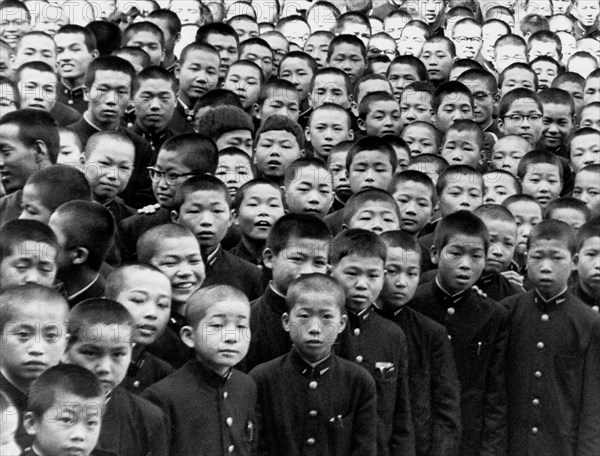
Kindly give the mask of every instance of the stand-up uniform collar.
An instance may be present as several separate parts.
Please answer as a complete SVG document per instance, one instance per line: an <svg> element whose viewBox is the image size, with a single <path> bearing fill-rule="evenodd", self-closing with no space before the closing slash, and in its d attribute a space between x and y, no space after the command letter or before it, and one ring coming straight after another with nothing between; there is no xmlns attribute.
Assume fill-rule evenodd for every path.
<svg viewBox="0 0 600 456"><path fill-rule="evenodd" d="M565 287L560 293L549 299L545 299L539 291L535 288L534 297L534 303L541 311L546 312L555 310L566 301L567 287Z"/></svg>
<svg viewBox="0 0 600 456"><path fill-rule="evenodd" d="M365 309L358 313L349 310L347 311L348 319L351 328L359 328L367 323L368 318L371 315L372 309L370 305L369 307Z"/></svg>
<svg viewBox="0 0 600 456"><path fill-rule="evenodd" d="M462 302L468 295L469 289L459 292L455 294L451 294L443 288L439 282L438 278L436 277L432 285L433 289L433 293L435 298L438 303L447 308L454 307Z"/></svg>
<svg viewBox="0 0 600 456"><path fill-rule="evenodd" d="M297 371L306 378L313 379L317 379L324 375L330 370L333 358L331 353L324 359L314 364L306 361L301 355L294 345L290 353L290 360L292 364Z"/></svg>
<svg viewBox="0 0 600 456"><path fill-rule="evenodd" d="M197 359L189 361L189 362L192 369L202 381L202 382L215 389L222 388L230 377L232 372L231 368L226 375L222 376L218 374L209 368L203 363Z"/></svg>

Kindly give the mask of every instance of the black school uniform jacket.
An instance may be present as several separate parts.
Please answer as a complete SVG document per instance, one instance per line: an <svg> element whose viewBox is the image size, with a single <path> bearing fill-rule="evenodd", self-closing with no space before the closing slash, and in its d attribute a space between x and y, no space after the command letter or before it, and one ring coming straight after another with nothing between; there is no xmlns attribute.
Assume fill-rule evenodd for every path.
<svg viewBox="0 0 600 456"><path fill-rule="evenodd" d="M30 436L26 431L23 424L23 415L24 415L27 403L27 394L23 392L8 380L4 375L0 373L0 391L4 392L9 398L19 414L19 424L15 434L15 440L21 448L26 448L32 445L33 441L33 436ZM5 423L0 423L1 427Z"/></svg>
<svg viewBox="0 0 600 456"><path fill-rule="evenodd" d="M175 371L173 367L165 361L151 354L143 347L141 351L135 354L136 358L131 361L127 374L120 386L135 394L139 394L150 386L166 377Z"/></svg>
<svg viewBox="0 0 600 456"><path fill-rule="evenodd" d="M256 388L253 380L245 374L233 369L228 376L222 377L209 369L195 358L172 374L149 388L142 395L159 406L169 418L171 423L171 456L180 456L250 455L256 437L255 426Z"/></svg>
<svg viewBox="0 0 600 456"><path fill-rule="evenodd" d="M401 454L407 456L415 455L414 438L414 431L410 406L408 383L408 361L406 337L400 327L374 312L371 307L358 314L348 311L348 320L350 327L351 340L354 351L352 360L369 371L375 380L377 393L378 431L377 442L378 446L377 455L382 456Z"/></svg>
<svg viewBox="0 0 600 456"><path fill-rule="evenodd" d="M570 293L589 306L596 312L600 312L600 295L593 296L589 294L582 288L578 279L576 283L572 285L569 289Z"/></svg>
<svg viewBox="0 0 600 456"><path fill-rule="evenodd" d="M60 80L57 85L57 101L64 104L69 107L73 108L81 114L82 114L87 110L88 106L88 102L85 98L84 93L84 88L83 86L73 89L66 87Z"/></svg>
<svg viewBox="0 0 600 456"><path fill-rule="evenodd" d="M404 306L396 312L388 312L376 307L375 311L399 325L403 330L406 337L408 352L408 375L412 414L415 432L416 456L458 456L461 431L460 402L460 389L450 341L445 327L431 319L409 307Z"/></svg>
<svg viewBox="0 0 600 456"><path fill-rule="evenodd" d="M508 328L508 313L505 308L493 300L479 296L476 292L470 289L453 296L449 295L439 287L437 280L418 286L414 298L408 303L411 307L445 326L451 339L456 367L461 388L462 439L459 454L463 456L476 455L502 455L506 450L506 404L505 359Z"/></svg>
<svg viewBox="0 0 600 456"><path fill-rule="evenodd" d="M256 381L258 393L257 411L258 435L258 456L292 456L307 455L330 456L376 456L377 425L376 392L374 380L366 370L352 362L343 359L333 354L314 367L305 362L294 347L289 353L256 367L249 375Z"/></svg>
<svg viewBox="0 0 600 456"><path fill-rule="evenodd" d="M526 290L510 282L508 279L498 272L493 272L488 274L485 272L475 284L491 299L499 302L505 298L511 296L522 293Z"/></svg>
<svg viewBox="0 0 600 456"><path fill-rule="evenodd" d="M232 254L225 251L220 245L215 253L208 259L204 258L206 269L206 277L201 287L206 287L214 285L229 285L237 288L244 292L250 301L260 297L263 291L261 270L256 266Z"/></svg>
<svg viewBox="0 0 600 456"><path fill-rule="evenodd" d="M509 408L509 456L598 456L600 452L600 316L567 291L547 302L533 289L521 295L509 297L502 302L510 311L510 325L507 368Z"/></svg>
<svg viewBox="0 0 600 456"><path fill-rule="evenodd" d="M98 449L113 452L120 456L168 456L169 434L169 423L167 418L160 409L153 404L121 387L117 387L111 393L105 409L102 421L100 436L97 446Z"/></svg>

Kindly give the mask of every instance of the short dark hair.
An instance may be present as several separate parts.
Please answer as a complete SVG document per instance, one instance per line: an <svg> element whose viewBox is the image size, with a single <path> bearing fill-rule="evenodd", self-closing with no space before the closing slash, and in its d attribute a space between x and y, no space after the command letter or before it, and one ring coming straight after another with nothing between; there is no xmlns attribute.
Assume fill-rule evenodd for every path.
<svg viewBox="0 0 600 456"><path fill-rule="evenodd" d="M270 249L273 254L277 255L288 247L289 240L293 238L312 239L330 243L332 239L332 235L330 230L326 224L320 219L312 215L297 213L289 213L281 217L273 226L267 240L266 247Z"/></svg>
<svg viewBox="0 0 600 456"><path fill-rule="evenodd" d="M330 264L333 266L339 264L342 259L351 255L356 255L361 257L380 258L385 264L387 253L387 247L377 234L367 230L354 228L345 230L335 236L332 242L329 257Z"/></svg>
<svg viewBox="0 0 600 456"><path fill-rule="evenodd" d="M28 178L26 185L36 186L43 206L52 212L66 202L77 200L91 201L92 198L90 186L84 174L76 168L66 165L53 165L38 171Z"/></svg>
<svg viewBox="0 0 600 456"><path fill-rule="evenodd" d="M335 117L342 116L347 119L347 128L351 130L352 124L352 119L350 113L340 105L328 102L316 108L312 108L309 118L308 125L310 126L315 113L318 112L327 110L335 112Z"/></svg>
<svg viewBox="0 0 600 456"><path fill-rule="evenodd" d="M537 91L539 83L537 75L533 69L531 68L529 64L521 62L514 62L506 67L500 74L498 80L498 86L502 87L503 84L506 77L506 73L516 69L529 72L533 76L534 88Z"/></svg>
<svg viewBox="0 0 600 456"><path fill-rule="evenodd" d="M396 98L391 93L384 91L377 91L375 92L371 92L364 96L360 103L358 108L359 114L359 118L364 120L369 112L371 105L377 102L384 101L391 101L398 104Z"/></svg>
<svg viewBox="0 0 600 456"><path fill-rule="evenodd" d="M83 301L74 306L70 311L68 315L67 332L68 336L68 347L81 340L83 336L92 337L99 337L98 331L90 331L91 328L97 325L116 325L115 329L120 331L122 328L132 329L134 325L133 318L127 309L121 304L116 301L109 299L100 297L98 298L90 298Z"/></svg>
<svg viewBox="0 0 600 456"><path fill-rule="evenodd" d="M587 222L579 228L576 235L577 247L577 251L579 252L583 246L586 241L591 238L600 236L600 217L595 217L595 218Z"/></svg>
<svg viewBox="0 0 600 456"><path fill-rule="evenodd" d="M132 94L135 94L139 89L143 82L150 80L162 80L166 82L170 83L172 90L176 95L178 88L178 84L176 79L165 68L158 66L150 66L145 68L139 73L135 76L133 81L132 88Z"/></svg>
<svg viewBox="0 0 600 456"><path fill-rule="evenodd" d="M562 43L560 39L557 34L553 32L548 29L542 29L536 31L529 36L527 43L527 51L529 52L531 49L533 41L537 41L545 43L551 43L555 44L558 52L559 57L562 57Z"/></svg>
<svg viewBox="0 0 600 456"><path fill-rule="evenodd" d="M58 80L58 77L54 69L50 65L45 62L36 60L34 61L30 61L22 64L16 71L14 76L15 82L21 82L21 75L24 71L28 69L41 72L50 73L54 75Z"/></svg>
<svg viewBox="0 0 600 456"><path fill-rule="evenodd" d="M503 175L509 177L512 181L516 190L519 195L522 191L522 186L520 181L515 175L508 171L504 169L492 169L485 171L482 175L485 182L487 175Z"/></svg>
<svg viewBox="0 0 600 456"><path fill-rule="evenodd" d="M250 304L246 295L240 289L227 285L211 285L213 286L204 287L195 291L188 299L185 308L185 318L188 325L195 329L205 316L208 310L215 304L225 300L229 301L234 300L244 302L250 309Z"/></svg>
<svg viewBox="0 0 600 456"><path fill-rule="evenodd" d="M451 39L444 36L441 36L435 35L426 39L425 44L430 44L428 43L435 44L443 43L446 45L451 56L453 59L456 55L456 47L454 43Z"/></svg>
<svg viewBox="0 0 600 456"><path fill-rule="evenodd" d="M404 231L398 230L394 230L385 232L379 235L381 240L385 243L387 248L400 248L406 251L415 252L421 258L421 248L417 240L410 234Z"/></svg>
<svg viewBox="0 0 600 456"><path fill-rule="evenodd" d="M261 85L257 102L258 107L262 107L265 101L272 95L274 91L278 91L282 92L284 91L292 93L298 97L298 102L300 102L298 93L295 85L288 81L280 78L276 78L268 81Z"/></svg>
<svg viewBox="0 0 600 456"><path fill-rule="evenodd" d="M183 65L185 62L189 53L195 51L202 51L214 54L220 59L220 55L215 47L205 42L200 41L196 41L189 44L184 47L180 54L180 60L179 64Z"/></svg>
<svg viewBox="0 0 600 456"><path fill-rule="evenodd" d="M370 136L366 136L355 142L349 150L346 159L346 169L349 170L355 156L364 151L378 151L388 156L393 170L395 170L397 166L397 157L393 147L380 137Z"/></svg>
<svg viewBox="0 0 600 456"><path fill-rule="evenodd" d="M335 279L329 275L318 273L311 273L309 274L304 274L297 278L289 285L286 297L286 304L289 312L292 310L299 297L304 295L309 292L317 292L321 295L328 295L333 296L342 315L346 314L345 303L345 291L341 284Z"/></svg>
<svg viewBox="0 0 600 456"><path fill-rule="evenodd" d="M3 332L7 323L18 318L22 324L22 317L27 317L24 313L22 309L24 303L34 303L41 308L47 309L52 306L56 305L61 307L64 311L65 318L68 311L68 305L66 299L55 289L34 283L28 283L11 287L0 293L0 332ZM45 323L63 323L61 322L51 322L49 321Z"/></svg>
<svg viewBox="0 0 600 456"><path fill-rule="evenodd" d="M196 240L196 238L192 232L187 228L177 223L166 223L151 228L141 234L137 241L136 246L138 260L142 263L149 264L156 254L157 248L165 239L179 239L187 237Z"/></svg>
<svg viewBox="0 0 600 456"><path fill-rule="evenodd" d="M44 243L58 250L59 245L55 234L49 226L37 220L15 219L5 223L0 226L0 263L7 257L15 253L15 248L20 244L26 241L32 241L38 243Z"/></svg>
<svg viewBox="0 0 600 456"><path fill-rule="evenodd" d="M86 264L95 271L99 271L113 244L116 226L112 213L104 206L95 202L78 200L65 203L56 209L55 214L69 219L62 224L65 237L65 249L69 250L78 247L84 247L88 252Z"/></svg>
<svg viewBox="0 0 600 456"><path fill-rule="evenodd" d="M517 176L522 180L524 179L530 166L538 164L548 164L556 166L558 169L561 182L564 182L562 161L553 153L542 149L538 149L526 153L521 159L518 165L517 172Z"/></svg>
<svg viewBox="0 0 600 456"><path fill-rule="evenodd" d="M315 81L318 76L329 75L333 75L343 77L346 90L349 96L352 92L352 83L350 78L347 73L342 70L338 68L330 67L326 67L320 69L314 73L313 77L311 80L310 89L311 93L314 88Z"/></svg>
<svg viewBox="0 0 600 456"><path fill-rule="evenodd" d="M440 174L438 179L436 183L436 191L438 198L439 198L443 191L447 186L450 180L448 176L455 175L470 176L474 176L478 177L481 181L481 189L483 193L484 185L483 178L479 172L470 166L462 164L457 165L450 165Z"/></svg>
<svg viewBox="0 0 600 456"><path fill-rule="evenodd" d="M55 401L59 393L68 393L74 396L85 399L97 399L98 415L99 417L105 402L105 395L99 379L94 373L84 367L74 364L59 364L46 370L37 378L31 384L28 392L27 401L26 412L31 412L36 419L43 419L44 414L51 408L56 406ZM60 409L65 404L59 404Z"/></svg>
<svg viewBox="0 0 600 456"><path fill-rule="evenodd" d="M89 22L85 27L85 28L91 31L94 35L96 39L96 46L100 56L110 55L114 51L121 47L122 32L118 25L112 22L101 20Z"/></svg>
<svg viewBox="0 0 600 456"><path fill-rule="evenodd" d="M554 211L561 209L572 209L578 211L583 214L586 223L591 219L591 214L590 210L585 202L581 200L571 197L560 197L549 202L544 212L544 219L552 219L552 215Z"/></svg>
<svg viewBox="0 0 600 456"><path fill-rule="evenodd" d="M53 165L56 161L60 147L60 141L58 129L58 125L50 113L38 109L24 108L6 114L0 118L0 127L7 125L16 125L18 128L18 139L28 148L34 147L38 141L42 141L45 145L48 151L49 160Z"/></svg>
<svg viewBox="0 0 600 456"><path fill-rule="evenodd" d="M308 54L302 51L293 51L288 53L283 57L279 63L279 72L281 72L281 68L286 60L293 58L296 58L304 61L309 67L314 75L318 71L318 66L315 60Z"/></svg>
<svg viewBox="0 0 600 456"><path fill-rule="evenodd" d="M499 108L498 107L499 114L499 118L504 118L514 102L519 101L524 99L528 99L533 100L536 104L541 113L543 113L543 107L539 98L535 92L529 89L524 88L520 87L512 90L505 94L500 101Z"/></svg>
<svg viewBox="0 0 600 456"><path fill-rule="evenodd" d="M189 168L191 172L196 173L215 174L218 166L218 150L214 141L207 137L197 133L184 133L170 138L163 143L160 150L171 151L176 151L181 162L185 166Z"/></svg>
<svg viewBox="0 0 600 456"><path fill-rule="evenodd" d="M482 219L486 219L491 220L494 222L508 222L516 225L516 220L512 214L505 206L497 204L485 204L476 208L473 212L473 214Z"/></svg>
<svg viewBox="0 0 600 456"><path fill-rule="evenodd" d="M166 20L168 24L167 27L171 35L175 36L181 32L182 24L180 19L178 15L172 11L167 9L158 9L148 14L147 18L158 19L162 19Z"/></svg>
<svg viewBox="0 0 600 456"><path fill-rule="evenodd" d="M195 120L196 131L208 138L216 142L223 134L233 131L240 130L247 130L254 134L254 125L250 116L241 108L230 105L219 105L199 115Z"/></svg>
<svg viewBox="0 0 600 456"><path fill-rule="evenodd" d="M95 81L96 73L99 71L111 71L123 73L129 76L131 80L130 87L131 88L135 74L135 69L129 61L119 57L110 55L112 56L107 56L99 57L91 62L86 72L84 84L87 89L91 89L91 88Z"/></svg>
<svg viewBox="0 0 600 456"><path fill-rule="evenodd" d="M220 179L208 174L203 174L205 175L194 176L183 182L177 192L176 198L175 210L179 211L185 200L190 194L200 191L214 191L222 193L227 204L230 208L232 204L230 193L227 187Z"/></svg>
<svg viewBox="0 0 600 456"><path fill-rule="evenodd" d="M503 35L499 38L497 40L494 45L494 51L498 48L503 45L507 45L520 46L526 51L527 45L524 39L520 36L512 33L507 34Z"/></svg>
<svg viewBox="0 0 600 456"><path fill-rule="evenodd" d="M390 185L390 192L392 193L397 189L399 185L408 182L413 182L422 184L430 190L431 196L432 208L437 202L437 196L434 183L428 175L422 172L417 170L405 170L393 176L392 181Z"/></svg>
<svg viewBox="0 0 600 456"><path fill-rule="evenodd" d="M403 55L397 57L391 61L387 74L389 78L389 76L392 66L401 64L411 66L415 70L420 81L429 81L429 76L426 68L423 62L418 57L410 55Z"/></svg>
<svg viewBox="0 0 600 456"><path fill-rule="evenodd" d="M342 44L346 44L354 46L358 48L366 64L367 57L367 53L366 48L364 44L361 39L354 35L343 34L335 37L330 43L327 55L327 61L329 61L334 52L336 47Z"/></svg>
<svg viewBox="0 0 600 456"><path fill-rule="evenodd" d="M472 68L467 70L458 77L459 82L476 80L480 80L489 86L491 92L494 94L498 91L498 84L496 79L494 75L490 72L484 69Z"/></svg>
<svg viewBox="0 0 600 456"><path fill-rule="evenodd" d="M469 211L463 210L459 210L444 217L437 225L434 232L433 245L439 255L445 246L446 246L453 236L459 235L463 235L475 237L479 237L483 242L485 252L487 252L489 245L489 235L487 227L481 219Z"/></svg>
<svg viewBox="0 0 600 456"><path fill-rule="evenodd" d="M229 90L220 88L216 88L205 93L198 99L194 107L194 113L197 114L199 110L205 107L215 107L223 105L236 107L242 109L242 105L237 95L233 92Z"/></svg>
<svg viewBox="0 0 600 456"><path fill-rule="evenodd" d="M83 35L84 39L84 43L88 51L91 52L97 49L97 42L96 37L92 30L82 26L74 24L67 24L60 27L56 33L56 35L61 34L79 34Z"/></svg>
<svg viewBox="0 0 600 456"><path fill-rule="evenodd" d="M575 116L575 105L572 97L569 93L564 90L557 88L548 88L538 92L538 97L542 104L557 104L566 105L569 109L571 116Z"/></svg>
<svg viewBox="0 0 600 456"><path fill-rule="evenodd" d="M155 35L158 39L162 49L164 49L165 45L165 39L163 31L156 25L154 23L146 21L132 23L126 27L123 33L122 40L122 45L127 45L128 41L132 38L134 34L141 32L147 32Z"/></svg>
<svg viewBox="0 0 600 456"><path fill-rule="evenodd" d="M272 180L265 178L255 178L244 183L237 191L232 203L232 209L239 211L247 192L252 188L259 185L267 185L271 187L277 191L281 198L282 207L284 204L285 199L280 186L279 186Z"/></svg>
<svg viewBox="0 0 600 456"><path fill-rule="evenodd" d="M459 133L465 133L470 132L475 134L477 143L481 153L483 151L484 145L485 140L484 133L479 125L472 120L468 119L458 119L453 122L448 129L445 139L450 131L455 131Z"/></svg>
<svg viewBox="0 0 600 456"><path fill-rule="evenodd" d="M433 94L431 102L432 108L435 114L441 105L444 98L449 95L454 94L461 94L467 96L472 107L474 106L473 94L471 92L464 84L458 81L449 81L439 85Z"/></svg>
<svg viewBox="0 0 600 456"><path fill-rule="evenodd" d="M411 158L410 165L433 165L434 167L433 171L437 174L440 175L450 166L446 160L439 155L434 154L430 153L425 153Z"/></svg>
<svg viewBox="0 0 600 456"><path fill-rule="evenodd" d="M572 256L576 254L577 250L577 243L575 233L571 226L564 222L557 220L545 219L533 227L530 232L527 241L527 249L530 250L532 245L541 240L554 241L558 241L562 243Z"/></svg>
<svg viewBox="0 0 600 456"><path fill-rule="evenodd" d="M125 263L112 270L106 279L105 286L105 297L112 300L117 300L118 295L122 292L126 282L126 273L131 270L137 270L146 273L158 273L168 279L166 275L159 269L153 265L147 263L137 262Z"/></svg>
<svg viewBox="0 0 600 456"><path fill-rule="evenodd" d="M138 60L141 68L145 69L150 67L152 63L149 54L145 50L140 47L132 46L124 46L112 51L111 55L117 57L123 58L123 59L128 61L132 60L134 61Z"/></svg>
<svg viewBox="0 0 600 456"><path fill-rule="evenodd" d="M305 168L309 168L313 170L319 168L327 172L329 171L325 162L319 158L315 157L301 157L291 162L285 170L284 175L284 186L287 188L289 184L293 182L297 179L298 175L298 170Z"/></svg>
<svg viewBox="0 0 600 456"><path fill-rule="evenodd" d="M205 24L198 29L196 34L195 41L205 43L209 35L213 34L234 37L237 45L239 45L239 38L236 32L230 25L223 23L215 22Z"/></svg>
<svg viewBox="0 0 600 456"><path fill-rule="evenodd" d="M549 30L549 24L548 19L538 14L528 14L521 20L520 25L520 30L523 35L531 34L541 30Z"/></svg>
<svg viewBox="0 0 600 456"><path fill-rule="evenodd" d="M557 89L559 85L566 82L569 82L581 85L583 87L585 83L585 78L578 73L570 72L565 72L558 75L552 82L551 87L556 87Z"/></svg>
<svg viewBox="0 0 600 456"><path fill-rule="evenodd" d="M266 132L271 131L286 131L290 133L295 137L300 149L304 149L305 139L304 133L298 123L293 121L286 116L275 114L271 115L265 120L256 133L254 143L258 143L261 135Z"/></svg>
<svg viewBox="0 0 600 456"><path fill-rule="evenodd" d="M342 211L344 224L348 225L355 214L361 209L374 202L380 202L388 204L397 217L399 222L401 218L398 205L390 193L384 190L372 188L367 188L356 193L351 196L346 203Z"/></svg>

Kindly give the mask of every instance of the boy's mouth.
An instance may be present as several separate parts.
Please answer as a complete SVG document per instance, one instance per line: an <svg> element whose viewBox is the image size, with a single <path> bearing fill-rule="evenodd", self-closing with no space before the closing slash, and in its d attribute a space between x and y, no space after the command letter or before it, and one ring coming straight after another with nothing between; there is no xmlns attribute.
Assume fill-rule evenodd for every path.
<svg viewBox="0 0 600 456"><path fill-rule="evenodd" d="M179 290L189 290L195 287L196 286L196 282L187 281L185 282L176 283L172 284L172 288Z"/></svg>

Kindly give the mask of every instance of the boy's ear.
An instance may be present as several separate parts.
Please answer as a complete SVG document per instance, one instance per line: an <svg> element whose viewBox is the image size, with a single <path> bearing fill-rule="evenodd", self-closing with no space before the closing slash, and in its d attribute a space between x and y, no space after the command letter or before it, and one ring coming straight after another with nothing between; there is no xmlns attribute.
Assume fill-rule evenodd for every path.
<svg viewBox="0 0 600 456"><path fill-rule="evenodd" d="M180 66L178 63L175 67L174 73L175 77L179 80L180 73L181 71Z"/></svg>
<svg viewBox="0 0 600 456"><path fill-rule="evenodd" d="M33 413L34 412L27 412L23 417L23 424L26 431L28 435L34 436L37 434L39 425L38 421Z"/></svg>
<svg viewBox="0 0 600 456"><path fill-rule="evenodd" d="M360 130L364 132L365 130L366 132L366 127L365 120L360 118L357 118L357 123L359 127Z"/></svg>
<svg viewBox="0 0 600 456"><path fill-rule="evenodd" d="M49 160L48 148L46 144L43 140L36 140L33 146L35 151L36 161L38 163L43 162L41 161Z"/></svg>
<svg viewBox="0 0 600 456"><path fill-rule="evenodd" d="M436 248L433 244L430 249L430 252L432 263L437 265L438 263L438 253Z"/></svg>
<svg viewBox="0 0 600 456"><path fill-rule="evenodd" d="M350 109L354 116L358 118L358 107L357 103L353 100L351 100L350 103Z"/></svg>
<svg viewBox="0 0 600 456"><path fill-rule="evenodd" d="M341 334L344 330L346 326L347 322L347 315L345 314L341 316L340 322L340 326L338 330L338 334Z"/></svg>
<svg viewBox="0 0 600 456"><path fill-rule="evenodd" d="M290 332L289 318L289 314L286 312L284 313L283 313L281 318L282 320L282 325L284 329L286 332Z"/></svg>
<svg viewBox="0 0 600 456"><path fill-rule="evenodd" d="M98 50L96 49L94 50L89 54L92 56L92 60L94 60L98 58L99 56L100 55Z"/></svg>
<svg viewBox="0 0 600 456"><path fill-rule="evenodd" d="M186 346L193 349L194 347L193 335L194 331L192 327L187 325L182 327L180 331L180 335L181 339Z"/></svg>
<svg viewBox="0 0 600 456"><path fill-rule="evenodd" d="M257 119L261 119L260 114L260 107L258 103L254 103L252 107L253 113L255 118L256 117Z"/></svg>
<svg viewBox="0 0 600 456"><path fill-rule="evenodd" d="M505 130L504 129L504 124L503 119L499 116L497 120L497 122L498 128L501 133L506 134Z"/></svg>
<svg viewBox="0 0 600 456"><path fill-rule="evenodd" d="M351 127L348 132L348 140L354 140L354 131Z"/></svg>
<svg viewBox="0 0 600 456"><path fill-rule="evenodd" d="M264 265L269 269L273 269L273 265L274 255L271 249L267 247L267 248L264 249L262 256Z"/></svg>
<svg viewBox="0 0 600 456"><path fill-rule="evenodd" d="M579 260L579 255L577 252L573 257L572 259L573 263L572 269L574 272L577 268L577 267Z"/></svg>
<svg viewBox="0 0 600 456"><path fill-rule="evenodd" d="M310 131L309 126L306 126L304 131L306 140L310 142L311 140L310 135Z"/></svg>
<svg viewBox="0 0 600 456"><path fill-rule="evenodd" d="M87 260L89 256L89 251L87 248L81 247L77 247L72 251L74 252L71 258L71 263L75 265L79 265L84 264Z"/></svg>
<svg viewBox="0 0 600 456"><path fill-rule="evenodd" d="M239 224L239 216L238 212L234 209L232 209L231 212L232 220L234 225L238 226Z"/></svg>
<svg viewBox="0 0 600 456"><path fill-rule="evenodd" d="M341 227L341 230L344 231L348 229L348 228L347 224L343 223Z"/></svg>
<svg viewBox="0 0 600 456"><path fill-rule="evenodd" d="M179 223L179 213L175 210L171 210L170 215L171 221L174 223Z"/></svg>

